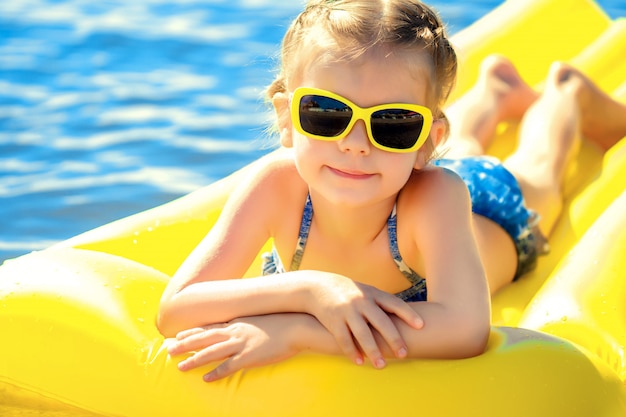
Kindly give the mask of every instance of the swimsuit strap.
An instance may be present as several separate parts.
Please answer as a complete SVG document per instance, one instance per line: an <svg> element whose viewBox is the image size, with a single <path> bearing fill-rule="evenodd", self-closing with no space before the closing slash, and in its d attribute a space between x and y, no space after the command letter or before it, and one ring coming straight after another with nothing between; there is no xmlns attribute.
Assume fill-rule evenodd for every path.
<svg viewBox="0 0 626 417"><path fill-rule="evenodd" d="M392 212L387 221L388 237L389 247L393 258L401 273L410 281L413 286L422 285L425 287L425 279L420 276L411 269L403 260L400 254L397 241L397 212L396 205L394 205Z"/></svg>
<svg viewBox="0 0 626 417"><path fill-rule="evenodd" d="M396 207L395 205L389 217L387 223L389 246L394 261L401 272L413 286L394 295L406 301L424 301L427 299L426 280L416 273L403 261L398 249L397 238L397 224ZM307 195L301 223L299 233L296 249L293 256L290 270L295 271L299 269L302 260L312 221L313 213L313 206L309 195ZM280 262L280 258L274 248L274 258ZM281 272L285 272L280 263Z"/></svg>
<svg viewBox="0 0 626 417"><path fill-rule="evenodd" d="M400 254L397 241L397 211L395 203L393 209L387 221L388 237L389 247L395 263L406 278L414 285L422 283L424 279L414 272L403 260ZM308 237L312 221L313 213L313 208L309 193L306 199L296 247L292 260L290 270L294 271L299 269Z"/></svg>
<svg viewBox="0 0 626 417"><path fill-rule="evenodd" d="M309 233L312 221L313 214L313 210L312 203L310 198L310 194L308 194L306 200L301 223L299 233L296 249L293 256L291 265L290 270L295 271L299 269L301 263Z"/></svg>

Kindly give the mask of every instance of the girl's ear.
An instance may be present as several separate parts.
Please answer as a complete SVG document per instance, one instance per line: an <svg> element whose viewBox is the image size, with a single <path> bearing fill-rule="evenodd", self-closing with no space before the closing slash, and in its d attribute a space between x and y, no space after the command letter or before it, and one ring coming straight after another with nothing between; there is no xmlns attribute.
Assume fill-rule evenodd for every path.
<svg viewBox="0 0 626 417"><path fill-rule="evenodd" d="M430 133L430 139L432 142L433 148L435 149L444 142L443 141L447 134L447 128L448 130L447 123L442 119L438 119L433 121Z"/></svg>
<svg viewBox="0 0 626 417"><path fill-rule="evenodd" d="M430 160L437 147L444 141L447 133L447 123L442 119L438 119L433 121L433 123L429 135L430 146L423 146L419 149L414 168L419 170L423 168Z"/></svg>
<svg viewBox="0 0 626 417"><path fill-rule="evenodd" d="M288 95L282 92L277 92L272 98L272 102L276 115L281 145L285 147L292 147L293 143L291 119L289 105L289 100Z"/></svg>

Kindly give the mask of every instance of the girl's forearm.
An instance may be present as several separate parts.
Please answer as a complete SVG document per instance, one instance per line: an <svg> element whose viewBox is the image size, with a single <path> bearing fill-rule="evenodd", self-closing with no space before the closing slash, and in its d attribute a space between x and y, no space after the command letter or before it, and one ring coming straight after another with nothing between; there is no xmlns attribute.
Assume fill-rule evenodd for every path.
<svg viewBox="0 0 626 417"><path fill-rule="evenodd" d="M455 312L447 311L441 304L426 302L412 304L424 318L425 324L423 328L418 330L408 325L402 320L392 315L392 319L406 343L408 348L407 358L423 358L454 359L472 357L484 352L490 331L489 315L484 316L461 314L459 310ZM290 332L290 338L298 351L307 351L315 353L333 355L343 355L342 351L331 333L313 316L306 314L299 313L291 315L290 326L285 326L285 331ZM377 331L373 330L377 342L384 356L389 359L397 357Z"/></svg>
<svg viewBox="0 0 626 417"><path fill-rule="evenodd" d="M490 315L489 308L476 308L465 311L459 308L450 308L437 303L429 302L412 303L413 308L424 318L424 328L417 330L409 326L402 320L392 315L393 321L408 346L408 358L458 359L476 356L484 352L490 332ZM393 358L393 353L378 334L375 335L376 340L383 351L385 357Z"/></svg>
<svg viewBox="0 0 626 417"><path fill-rule="evenodd" d="M446 311L445 307L437 303L421 302L413 304L421 316L423 314L425 324L423 328L418 330L410 326L396 316L392 316L393 321L406 343L408 350L407 358L423 358L454 359L471 357L476 356L484 352L490 331L490 324L488 314L482 316L463 314L459 312ZM293 325L290 329L298 350L331 355L342 355L342 351L332 335L316 318L307 314L293 314ZM397 357L377 331L373 329L374 337L384 356L389 359Z"/></svg>
<svg viewBox="0 0 626 417"><path fill-rule="evenodd" d="M309 291L310 280L302 273L287 273L278 275L246 279L240 279L198 282L189 285L176 292L167 290L162 297L157 323L158 327L162 334L168 337L174 336L177 332L195 327L218 323L223 323L241 317L288 312L305 312Z"/></svg>

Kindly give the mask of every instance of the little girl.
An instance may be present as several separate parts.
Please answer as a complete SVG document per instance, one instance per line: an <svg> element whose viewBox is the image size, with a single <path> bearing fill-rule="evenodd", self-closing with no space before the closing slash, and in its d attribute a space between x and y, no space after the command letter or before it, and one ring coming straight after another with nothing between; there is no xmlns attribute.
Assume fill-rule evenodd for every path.
<svg viewBox="0 0 626 417"><path fill-rule="evenodd" d="M178 364L183 371L215 362L222 362L205 376L205 381L213 381L242 369L280 361L303 351L346 355L358 365L367 357L376 368L384 368L387 358L464 358L483 353L490 330L490 293L532 268L543 247L540 229L548 233L558 213L548 210L560 195L560 179L577 134L576 127L596 123L579 117L580 108L597 99L624 116L626 110L591 87L583 75L564 65L554 67L541 97L521 81L511 64L499 57L485 62L479 84L450 111L461 115L460 129L453 126L447 158L431 162L436 148L441 149L449 127L442 108L455 80L457 59L436 13L417 0L311 0L286 32L282 47L282 69L267 91L276 113L281 145L286 149L257 161L249 176L230 197L216 225L177 271L163 295L158 321L159 330L167 337L178 336L169 349L171 355L194 352ZM503 164L494 159L481 156L498 121L527 114L519 150ZM241 279L267 239L273 239L274 250L265 257L264 276ZM536 130L533 118L545 118L550 110L553 115ZM542 221L524 205L524 198L542 217Z"/></svg>

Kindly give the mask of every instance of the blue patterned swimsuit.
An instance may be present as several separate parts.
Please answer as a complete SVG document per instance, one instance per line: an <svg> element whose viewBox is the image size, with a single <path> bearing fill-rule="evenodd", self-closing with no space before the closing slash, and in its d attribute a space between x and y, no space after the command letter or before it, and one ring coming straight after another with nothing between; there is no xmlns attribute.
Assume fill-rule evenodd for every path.
<svg viewBox="0 0 626 417"><path fill-rule="evenodd" d="M511 237L515 245L518 257L517 269L513 281L535 268L538 255L546 254L550 250L547 241L538 228L539 217L537 213L525 207L523 196L517 180L500 162L497 158L486 156L477 156L458 159L440 159L433 162L434 165L453 171L462 178L469 190L472 204L472 211L493 221L502 227Z"/></svg>
<svg viewBox="0 0 626 417"><path fill-rule="evenodd" d="M501 226L511 237L515 244L518 256L518 264L514 280L533 269L536 264L537 256L548 251L548 245L537 227L538 215L525 207L520 187L512 174L495 158L481 156L459 159L441 159L433 162L433 164L453 171L463 179L469 189L473 212L488 218ZM388 238L391 255L398 268L411 284L409 288L395 295L407 302L427 300L426 280L414 271L403 261L398 249L396 209L395 205L387 221ZM299 270L313 217L313 207L309 196L307 196L295 252L290 267L291 271ZM275 247L272 251L263 255L263 275L268 275L287 272Z"/></svg>

